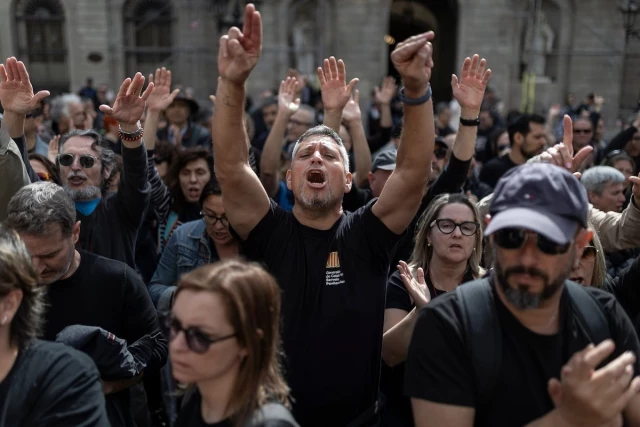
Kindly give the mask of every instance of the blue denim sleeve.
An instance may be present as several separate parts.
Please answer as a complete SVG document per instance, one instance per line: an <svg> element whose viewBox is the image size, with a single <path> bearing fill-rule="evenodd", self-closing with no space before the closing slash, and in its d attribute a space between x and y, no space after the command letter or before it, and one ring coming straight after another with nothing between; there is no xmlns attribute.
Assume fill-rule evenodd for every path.
<svg viewBox="0 0 640 427"><path fill-rule="evenodd" d="M158 301L162 294L168 287L176 285L178 277L177 254L177 237L176 233L173 233L163 252L155 272L147 287L153 303L157 309Z"/></svg>

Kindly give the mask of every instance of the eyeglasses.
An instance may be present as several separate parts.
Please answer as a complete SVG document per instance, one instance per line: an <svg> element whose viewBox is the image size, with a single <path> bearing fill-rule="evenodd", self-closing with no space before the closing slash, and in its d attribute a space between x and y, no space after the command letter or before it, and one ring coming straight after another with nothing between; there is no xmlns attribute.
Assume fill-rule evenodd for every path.
<svg viewBox="0 0 640 427"><path fill-rule="evenodd" d="M592 259L596 258L598 251L595 246L588 245L590 246L584 246L584 250L581 258L584 259Z"/></svg>
<svg viewBox="0 0 640 427"><path fill-rule="evenodd" d="M571 245L572 241L566 244L559 244L539 234L534 233L527 230L515 228L505 228L494 233L494 239L497 245L505 249L517 249L522 248L528 239L530 234L536 235L536 240L537 248L542 252L549 255L557 255L566 253Z"/></svg>
<svg viewBox="0 0 640 427"><path fill-rule="evenodd" d="M592 130L588 129L575 129L574 128L573 133L580 134L587 134L592 133Z"/></svg>
<svg viewBox="0 0 640 427"><path fill-rule="evenodd" d="M167 161L166 159L157 157L154 157L154 163L157 165Z"/></svg>
<svg viewBox="0 0 640 427"><path fill-rule="evenodd" d="M198 328L183 328L182 324L175 318L169 315L170 316L165 316L163 320L166 328L169 330L169 342L173 341L181 331L185 334L185 340L190 351L199 354L206 353L211 345L223 341L230 339L236 336L235 333L217 338L213 338L203 332Z"/></svg>
<svg viewBox="0 0 640 427"><path fill-rule="evenodd" d="M223 226L228 227L229 223L228 219L227 219L226 215L223 215L219 217L215 215L213 215L207 214L201 211L200 214L205 222L206 223L214 226L219 221Z"/></svg>
<svg viewBox="0 0 640 427"><path fill-rule="evenodd" d="M466 236L470 236L474 235L477 231L479 227L479 223L470 221L460 222L462 223L457 223L450 219L438 219L433 221L430 225L430 228L437 224L437 228L444 234L450 234L454 232L457 226L459 227L462 234Z"/></svg>
<svg viewBox="0 0 640 427"><path fill-rule="evenodd" d="M434 155L437 159L441 160L447 157L448 150L444 148L439 148L434 150Z"/></svg>
<svg viewBox="0 0 640 427"><path fill-rule="evenodd" d="M51 181L51 174L47 172L38 172L37 175L41 180L46 181Z"/></svg>
<svg viewBox="0 0 640 427"><path fill-rule="evenodd" d="M92 168L97 160L95 156L84 154L79 156L79 162L81 166L86 169ZM58 157L58 161L60 165L66 167L71 166L74 162L76 156L72 154L60 154Z"/></svg>

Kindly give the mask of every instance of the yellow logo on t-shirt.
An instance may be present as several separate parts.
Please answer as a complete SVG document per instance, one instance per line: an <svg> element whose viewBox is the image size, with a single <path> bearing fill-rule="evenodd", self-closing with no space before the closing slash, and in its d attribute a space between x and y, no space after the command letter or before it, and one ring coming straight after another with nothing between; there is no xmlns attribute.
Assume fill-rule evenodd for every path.
<svg viewBox="0 0 640 427"><path fill-rule="evenodd" d="M326 264L326 268L339 268L340 266L338 252L336 251L330 253Z"/></svg>

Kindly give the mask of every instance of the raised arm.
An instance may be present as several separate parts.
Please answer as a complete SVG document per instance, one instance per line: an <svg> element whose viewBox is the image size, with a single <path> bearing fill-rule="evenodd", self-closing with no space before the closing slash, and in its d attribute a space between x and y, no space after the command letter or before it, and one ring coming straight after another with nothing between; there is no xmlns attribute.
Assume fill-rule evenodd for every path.
<svg viewBox="0 0 640 427"><path fill-rule="evenodd" d="M279 171L281 155L285 141L285 135L288 123L291 117L298 109L300 105L300 99L296 98L299 84L295 77L288 77L281 82L278 97L278 110L276 118L267 138L261 154L260 165L260 179L265 189L270 197L275 197L279 190Z"/></svg>
<svg viewBox="0 0 640 427"><path fill-rule="evenodd" d="M416 214L430 175L430 165L433 154L435 135L435 127L429 82L433 65L431 40L435 37L433 31L415 36L399 44L391 55L395 68L401 75L404 87L404 123L400 146L397 154L396 169L389 178L379 198L372 209L374 214L392 231L398 234L403 232Z"/></svg>
<svg viewBox="0 0 640 427"><path fill-rule="evenodd" d="M356 85L360 81L356 78L352 79L347 86L346 79L346 67L343 61L332 56L328 59L325 59L323 64L324 68L318 67L317 72L321 87L321 93L324 109L324 124L339 133L342 120L343 110L351 98Z"/></svg>
<svg viewBox="0 0 640 427"><path fill-rule="evenodd" d="M262 27L261 16L250 3L246 8L243 31L235 27L230 28L228 35L221 36L218 57L219 76L216 98L216 107L213 117L212 132L214 144L215 172L224 195L224 207L231 225L241 238L246 239L251 231L266 214L269 208L269 199L259 179L249 166L249 145L244 120L244 110L246 91L246 81L257 63L260 56L262 44Z"/></svg>
<svg viewBox="0 0 640 427"><path fill-rule="evenodd" d="M356 89L353 97L346 105L343 110L343 121L351 137L352 143L352 147L355 159L355 172L354 179L357 187L363 188L368 182L368 174L371 170L372 164L372 158L370 149L365 134L359 102L359 91Z"/></svg>
<svg viewBox="0 0 640 427"><path fill-rule="evenodd" d="M119 207L117 211L121 218L128 223L129 227L136 228L140 226L149 202L150 193L147 178L147 159L146 150L142 142L142 133L138 133L140 120L145 108L146 101L154 89L154 83L149 83L146 90L142 92L145 81L144 75L137 72L133 79L129 78L125 79L120 88L113 106L103 105L99 107L104 114L111 116L119 122L120 129L124 132L138 135L137 139L129 140L122 139L123 171L122 176L123 184L115 197L115 202Z"/></svg>

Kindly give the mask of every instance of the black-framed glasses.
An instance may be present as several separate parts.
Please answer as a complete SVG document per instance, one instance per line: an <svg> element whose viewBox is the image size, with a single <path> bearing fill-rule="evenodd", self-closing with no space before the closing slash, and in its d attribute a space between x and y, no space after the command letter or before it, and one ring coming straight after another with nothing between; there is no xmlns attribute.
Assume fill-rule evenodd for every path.
<svg viewBox="0 0 640 427"><path fill-rule="evenodd" d="M441 160L447 157L448 150L444 148L438 148L434 150L434 155L437 159Z"/></svg>
<svg viewBox="0 0 640 427"><path fill-rule="evenodd" d="M542 235L524 229L514 228L505 228L494 233L494 240L497 245L505 249L518 249L523 247L531 234L535 235L537 248L542 252L549 255L557 255L566 253L571 245L572 242L564 244L559 244L549 239Z"/></svg>
<svg viewBox="0 0 640 427"><path fill-rule="evenodd" d="M225 214L219 217L215 215L208 214L201 211L200 214L205 222L209 225L215 226L217 224L218 220L223 226L228 227L229 223L228 219Z"/></svg>
<svg viewBox="0 0 640 427"><path fill-rule="evenodd" d="M472 221L466 221L459 223L457 223L450 219L443 218L435 220L430 224L430 228L436 225L439 230L444 234L450 234L454 232L457 226L463 235L467 236L471 236L475 234L478 230L480 224L476 222Z"/></svg>
<svg viewBox="0 0 640 427"><path fill-rule="evenodd" d="M166 159L158 157L154 157L154 163L157 165L162 163L168 160L166 160Z"/></svg>
<svg viewBox="0 0 640 427"><path fill-rule="evenodd" d="M581 259L593 259L597 257L598 251L596 247L591 245L587 246L585 246L584 249Z"/></svg>
<svg viewBox="0 0 640 427"><path fill-rule="evenodd" d="M92 168L95 164L98 159L94 156L86 154L81 154L83 155L79 155L79 162L80 166L86 169ZM72 165L77 155L67 153L58 155L58 161L61 166L67 167Z"/></svg>
<svg viewBox="0 0 640 427"><path fill-rule="evenodd" d="M592 130L588 129L573 129L573 133L580 134L587 134L592 133Z"/></svg>
<svg viewBox="0 0 640 427"><path fill-rule="evenodd" d="M210 346L216 343L234 338L237 334L235 333L220 337L212 337L195 327L184 328L178 319L170 315L166 315L163 320L164 323L169 332L169 342L173 341L181 331L185 336L185 340L190 351L198 354L202 354L207 352Z"/></svg>

